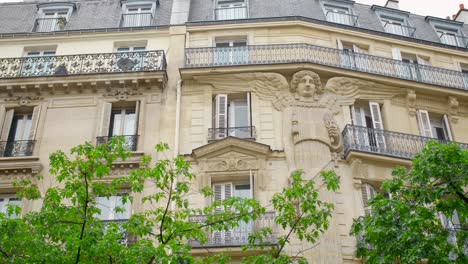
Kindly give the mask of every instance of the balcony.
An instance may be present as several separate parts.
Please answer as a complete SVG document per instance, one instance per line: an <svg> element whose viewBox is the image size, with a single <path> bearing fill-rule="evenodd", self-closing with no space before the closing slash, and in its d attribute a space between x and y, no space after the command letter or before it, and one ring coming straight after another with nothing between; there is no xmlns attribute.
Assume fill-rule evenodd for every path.
<svg viewBox="0 0 468 264"><path fill-rule="evenodd" d="M130 13L128 14L122 14L122 16L120 26L123 27L138 27L151 26L152 24L153 18L153 14L151 13Z"/></svg>
<svg viewBox="0 0 468 264"><path fill-rule="evenodd" d="M387 58L374 56L360 53L353 53L337 49L323 47L307 44L277 44L275 45L256 45L240 47L226 47L218 48L214 47L200 48L188 48L185 52L186 59L185 64L185 68L215 67L226 66L255 65L285 64L298 63L310 63L337 68L345 69L389 77L413 81L440 86L468 90L468 74L457 71L422 65L413 64Z"/></svg>
<svg viewBox="0 0 468 264"><path fill-rule="evenodd" d="M356 26L358 18L358 16L354 15L347 14L333 11L327 11L326 16L327 21L335 23L337 23L352 26Z"/></svg>
<svg viewBox="0 0 468 264"><path fill-rule="evenodd" d="M241 222L239 227L226 231L216 231L213 233L207 233L208 240L205 244L201 244L199 241L193 240L189 240L188 243L194 248L202 248L225 247L237 247L249 244L248 238L251 233L266 228L270 228L273 233L264 239L263 243L267 245L277 245L277 232L275 220L275 212L268 212L255 220L248 223ZM206 222L207 217L203 215L189 217L189 221L202 224Z"/></svg>
<svg viewBox="0 0 468 264"><path fill-rule="evenodd" d="M210 128L208 131L208 142L212 142L218 140L228 137L235 137L243 139L254 140L256 139L256 130L254 126L249 126L247 127L240 127L218 128Z"/></svg>
<svg viewBox="0 0 468 264"><path fill-rule="evenodd" d="M0 141L0 157L17 157L32 156L35 142L34 140L21 140L19 141Z"/></svg>
<svg viewBox="0 0 468 264"><path fill-rule="evenodd" d="M342 133L344 141L344 153L345 157L352 151L364 152L405 159L413 159L415 155L421 151L429 140L435 140L431 138L415 135L383 130L351 125L346 125L346 126ZM458 143L462 149L468 149L468 144ZM449 142L444 140L437 140L441 143L445 144Z"/></svg>
<svg viewBox="0 0 468 264"><path fill-rule="evenodd" d="M237 7L219 8L215 9L215 19L218 20L228 20L243 19L247 18L247 9L246 5L241 7Z"/></svg>
<svg viewBox="0 0 468 264"><path fill-rule="evenodd" d="M383 25L385 32L402 36L414 38L415 36L416 28L399 24L395 24L387 22Z"/></svg>
<svg viewBox="0 0 468 264"><path fill-rule="evenodd" d="M166 67L166 63L164 51L159 50L157 51L146 51L132 52L110 53L87 54L56 56L27 57L11 58L0 58L0 79L32 77L59 76L112 73L137 72L144 72L165 71Z"/></svg>
<svg viewBox="0 0 468 264"><path fill-rule="evenodd" d="M124 141L123 144L123 146L127 148L130 151L137 151L138 135L116 135L116 137L122 137ZM112 137L107 136L103 136L101 137L97 137L96 144L98 145L103 144L107 144L110 140Z"/></svg>
<svg viewBox="0 0 468 264"><path fill-rule="evenodd" d="M59 22L59 18L40 18L38 19L36 19L36 20L33 31L36 32L50 32L62 30L61 25L65 26L65 22L64 24L60 24ZM64 19L62 18L60 18L60 19Z"/></svg>

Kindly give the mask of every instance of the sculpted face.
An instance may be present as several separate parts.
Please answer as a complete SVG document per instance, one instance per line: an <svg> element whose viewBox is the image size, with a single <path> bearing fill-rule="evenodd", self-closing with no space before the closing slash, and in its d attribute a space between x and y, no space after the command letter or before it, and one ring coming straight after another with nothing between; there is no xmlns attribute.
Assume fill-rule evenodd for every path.
<svg viewBox="0 0 468 264"><path fill-rule="evenodd" d="M297 86L297 93L302 96L305 97L313 97L316 91L316 87L314 82L314 78L309 75L306 75L301 79Z"/></svg>

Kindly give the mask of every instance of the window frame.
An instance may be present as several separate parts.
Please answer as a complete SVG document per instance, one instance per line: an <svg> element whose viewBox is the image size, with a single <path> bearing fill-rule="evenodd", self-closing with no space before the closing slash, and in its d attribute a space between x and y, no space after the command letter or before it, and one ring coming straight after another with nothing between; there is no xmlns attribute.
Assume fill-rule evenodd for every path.
<svg viewBox="0 0 468 264"><path fill-rule="evenodd" d="M0 203L0 213L4 213L7 218L17 218L21 216L21 214L19 215L14 214L10 216L7 215L7 205L11 203L10 202L11 200L15 200L18 201L17 207L18 205L21 209L22 207L22 200L17 197L16 194L12 194L6 193L8 194L0 194L0 200L4 200ZM7 200L7 202L4 201Z"/></svg>
<svg viewBox="0 0 468 264"><path fill-rule="evenodd" d="M122 7L121 11L122 17L121 27L138 27L151 26L156 16L157 2L156 0L153 1L149 0L138 0L136 1L132 0L128 0L126 1L122 1ZM138 23L138 25L123 25L125 20L124 19L124 15L133 14L144 14L147 13L151 14L151 18L149 22L149 25L143 25L142 16L140 16ZM141 9L147 9L147 8L151 9L148 11L144 11ZM137 9L137 11L135 12L129 10L132 9Z"/></svg>
<svg viewBox="0 0 468 264"><path fill-rule="evenodd" d="M50 3L46 3L40 4L38 6L37 17L35 18L40 19L44 19L48 18L57 19L60 17L64 17L67 23L70 21L70 18L77 6L73 3L59 2L48 2ZM38 31L41 32L53 32L59 30L58 25L52 27L50 30L44 31ZM53 13L53 17L47 16L45 15L48 13ZM37 19L33 27L33 31L36 27ZM61 14L61 15L58 13L67 13L65 14Z"/></svg>
<svg viewBox="0 0 468 264"><path fill-rule="evenodd" d="M325 20L332 23L343 24L343 25L354 26L358 27L358 23L357 19L354 21L352 21L356 15L354 11L352 3L346 3L339 1L333 1L327 0L329 1L321 1L321 7L325 17ZM328 19L328 15L326 15L330 12L333 12L339 14L344 14L348 16L348 17L349 22L352 22L352 24L342 23L338 21L333 21ZM338 10L345 11L345 13L341 13L334 10ZM328 10L331 9L333 10Z"/></svg>
<svg viewBox="0 0 468 264"><path fill-rule="evenodd" d="M213 16L214 20L231 20L244 19L249 18L249 0L216 0L215 2L214 0ZM217 15L218 10L220 10L227 9L225 10L236 8L236 7L240 8L241 7L245 7L245 16L243 17L222 19L218 18L218 13ZM221 7L224 5L228 5L228 7Z"/></svg>

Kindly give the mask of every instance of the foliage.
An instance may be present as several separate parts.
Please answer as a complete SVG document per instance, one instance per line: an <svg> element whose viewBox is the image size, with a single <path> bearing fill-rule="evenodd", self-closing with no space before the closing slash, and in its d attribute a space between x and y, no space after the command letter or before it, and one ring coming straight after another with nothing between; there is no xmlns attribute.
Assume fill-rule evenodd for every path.
<svg viewBox="0 0 468 264"><path fill-rule="evenodd" d="M48 189L42 198L37 186L30 181L23 181L17 184L22 190L17 194L22 198L42 202L41 210L29 212L20 218L9 218L14 212L19 213L19 207L10 206L8 214L0 214L0 263L214 263L225 263L229 258L225 255L210 255L204 259L191 257L188 240L198 240L203 244L208 240L207 233L231 229L258 218L267 211L257 200L234 197L215 201L204 208L190 208L189 203L189 194L193 193L191 183L195 177L190 171L189 164L181 158L153 160L147 156L142 157L139 168L131 171L128 176L112 178L111 165L119 161L124 161L131 156L124 143L122 138L113 138L109 144L93 145L88 143L72 148L70 154L58 151L50 155L50 173L59 183ZM287 231L287 235L279 237L279 249L266 250L266 237L273 231L269 229L258 230L249 237L250 244L243 250L263 249L264 254L245 258L245 263L290 263L294 260L283 253L283 249L290 241L292 235L314 244L320 233L327 229L333 206L320 201L313 181L302 180L302 171L293 173L291 186L274 195L272 200L273 208L278 212L275 221ZM122 197L122 202L143 204L147 210L134 213L129 220L122 224L105 222L99 219L100 210L96 198L115 196L123 190L127 191ZM334 190L338 189L338 180L334 172L321 172L327 189ZM213 196L212 188L204 188L198 192L206 198ZM155 147L159 156L169 148L165 143ZM205 214L204 222L193 222L189 218ZM125 237L130 237L130 243L126 243ZM115 211L120 212L124 209L118 207Z"/></svg>
<svg viewBox="0 0 468 264"><path fill-rule="evenodd" d="M467 252L468 240L465 222L468 212L466 190L468 179L468 151L461 149L455 142L444 146L432 140L426 146L421 153L415 157L411 169L397 168L393 170L393 178L383 183L381 190L389 195L378 194L370 201L371 215L355 220L351 233L363 239L358 244L357 255L369 263L468 263ZM441 219L443 213L451 222L448 226L443 226ZM457 215L461 226L453 226Z"/></svg>

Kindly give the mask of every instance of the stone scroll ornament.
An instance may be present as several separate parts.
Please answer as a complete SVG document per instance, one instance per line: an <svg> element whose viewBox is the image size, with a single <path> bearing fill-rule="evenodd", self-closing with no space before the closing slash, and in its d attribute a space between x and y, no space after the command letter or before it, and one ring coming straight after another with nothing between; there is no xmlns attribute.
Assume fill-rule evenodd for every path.
<svg viewBox="0 0 468 264"><path fill-rule="evenodd" d="M341 131L335 118L340 112L342 106L352 105L356 99L374 100L391 98L400 92L395 88L357 79L344 77L337 77L329 79L325 87L323 88L319 75L311 70L303 70L293 74L290 82L281 74L268 72L255 73L232 74L195 78L198 82L212 84L215 90L239 92L242 90L254 92L260 99L270 101L275 109L283 113L283 142L290 170L300 168L308 172L314 172L320 170L332 160L333 154L342 151L343 141Z"/></svg>

